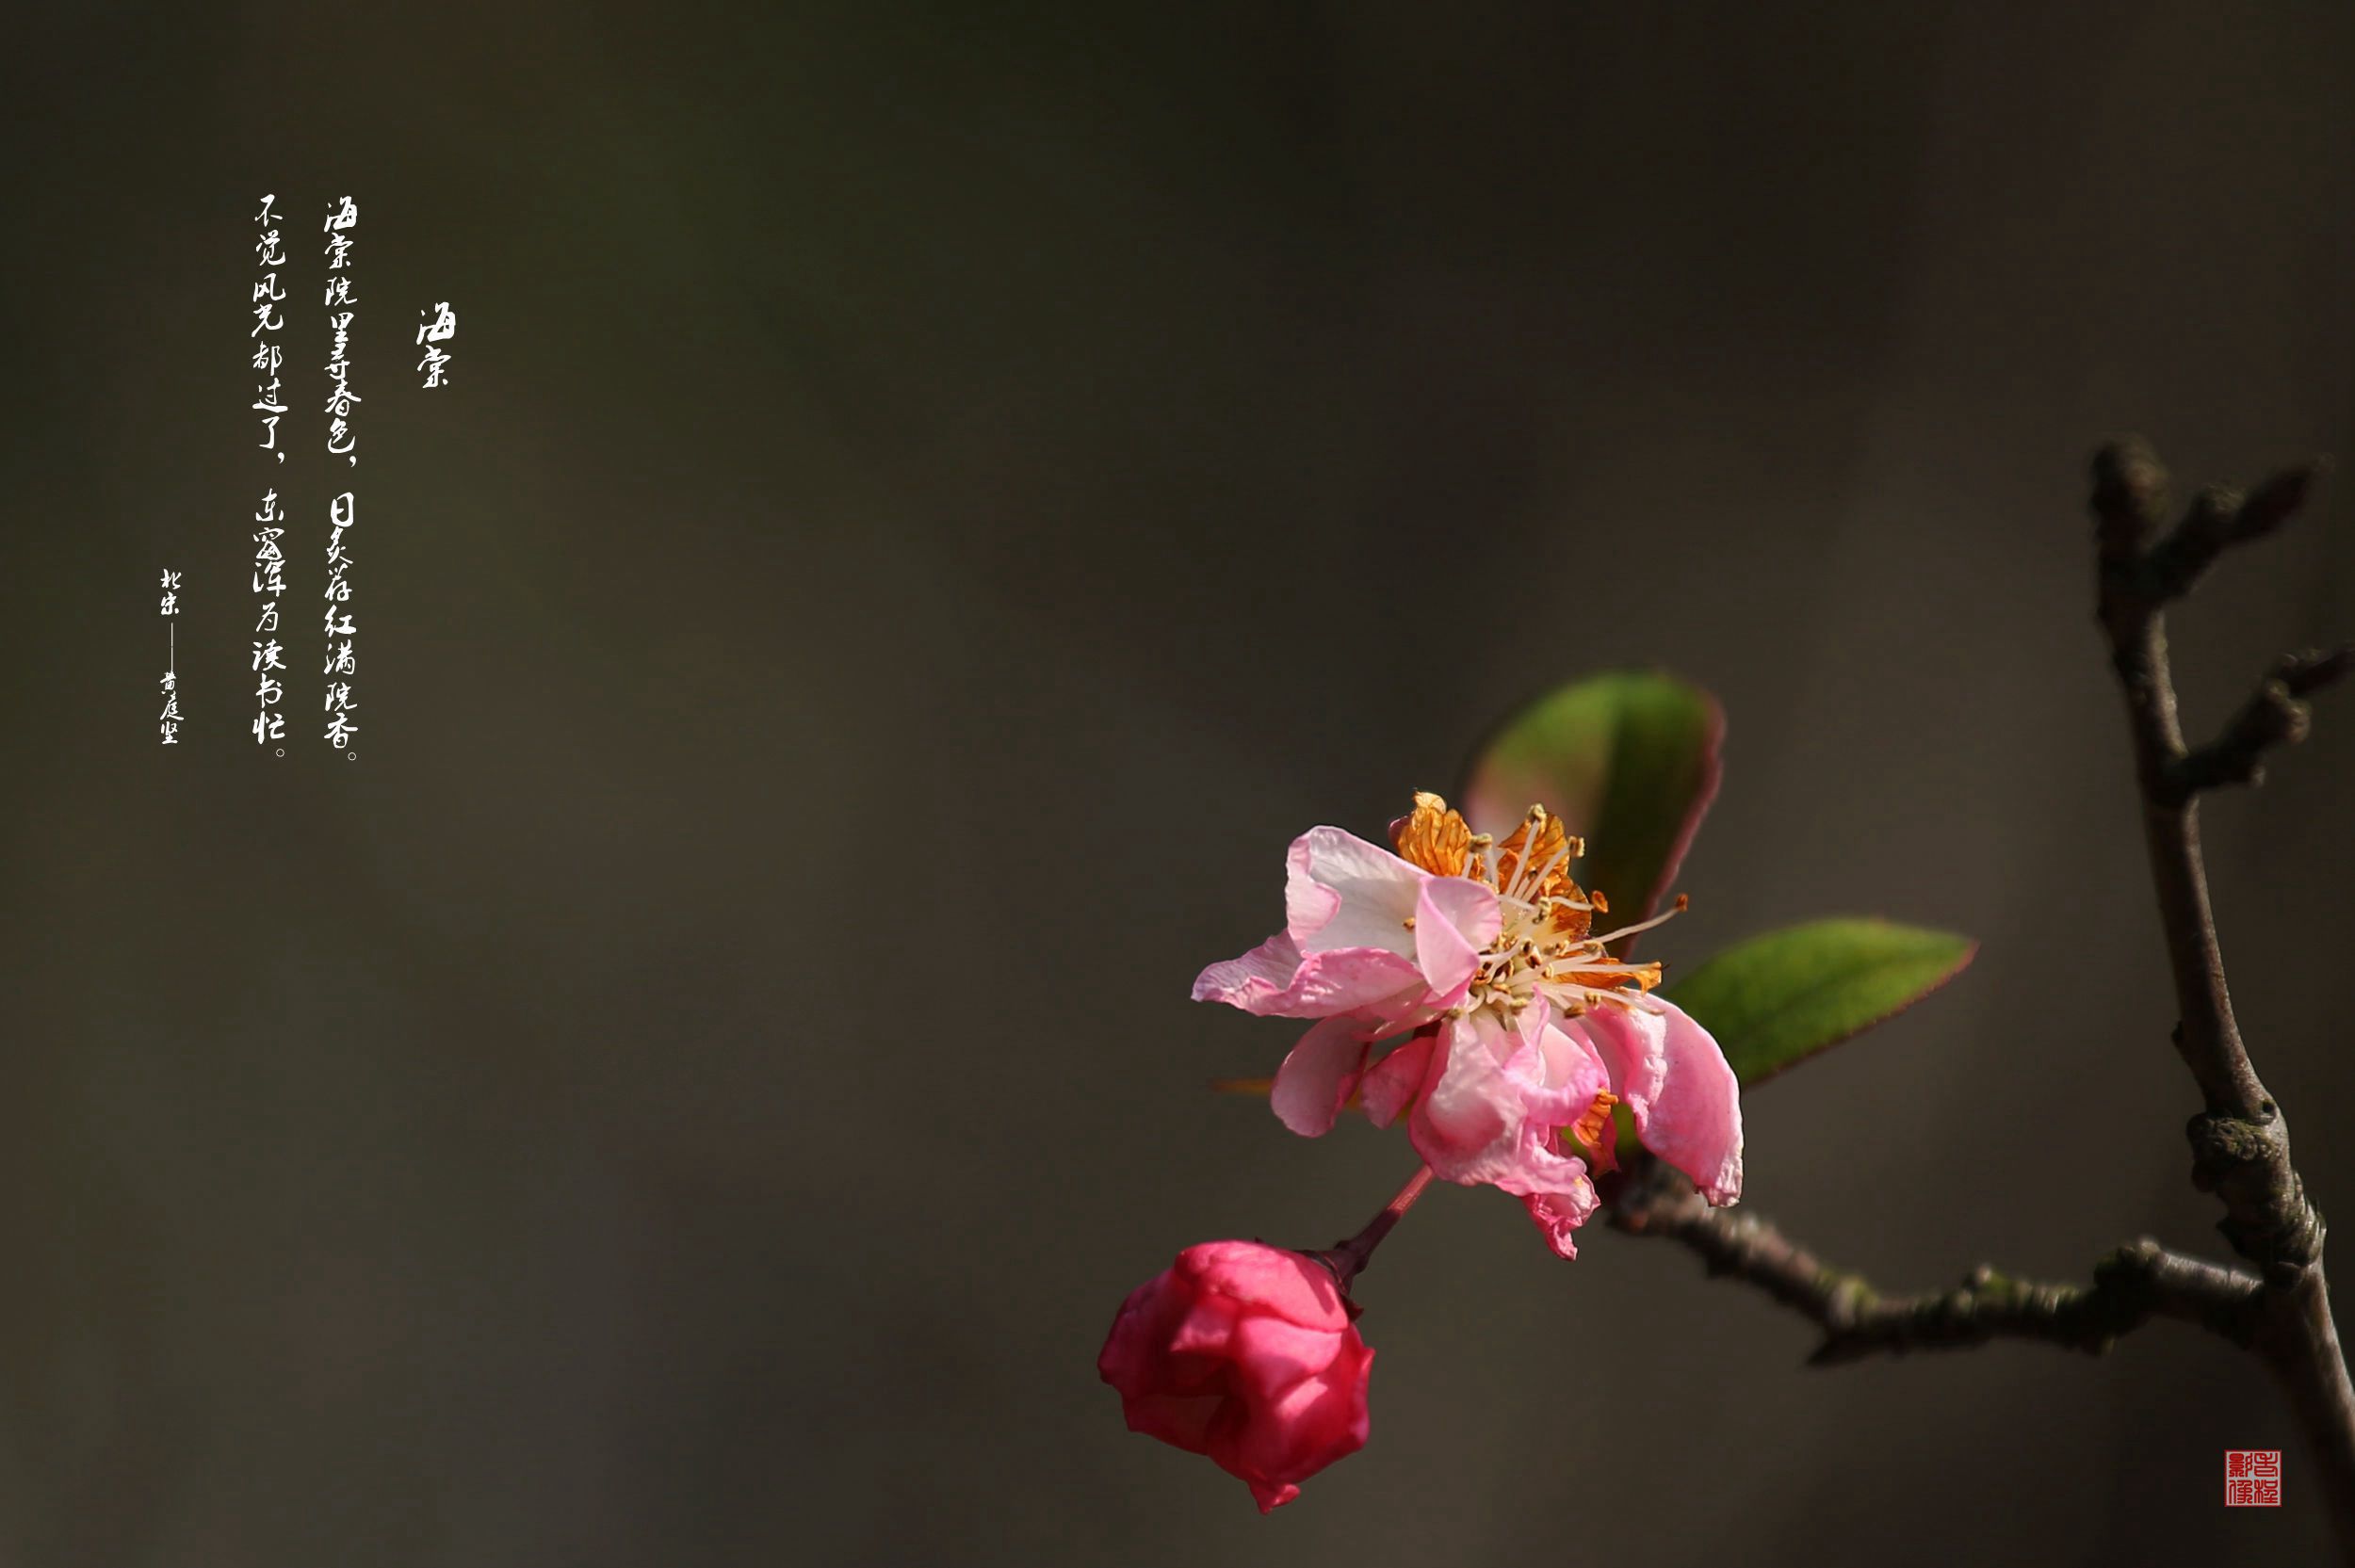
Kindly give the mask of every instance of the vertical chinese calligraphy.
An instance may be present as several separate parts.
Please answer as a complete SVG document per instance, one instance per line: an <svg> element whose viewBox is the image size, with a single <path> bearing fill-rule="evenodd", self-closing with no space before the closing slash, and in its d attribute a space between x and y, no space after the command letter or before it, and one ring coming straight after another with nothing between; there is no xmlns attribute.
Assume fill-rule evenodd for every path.
<svg viewBox="0 0 2355 1568"><path fill-rule="evenodd" d="M283 624L287 579L288 506L301 510L313 503L288 499L282 475L264 493L253 515L251 589L257 612L249 643L249 669L255 681L250 728L257 746L283 742L299 703L286 700L305 640ZM356 406L363 400L353 387L352 341L358 303L354 260L359 210L353 196L329 200L322 227L325 283L322 298L329 340L325 443L328 455L357 466ZM324 720L320 738L355 761L357 655L354 554L349 546L357 513L355 489L347 489L329 502L323 629ZM252 284L252 364L258 380L253 410L262 417L264 449L276 466L286 461L280 427L285 413L282 304L287 299L293 271L273 194L265 194L255 214L258 280ZM416 343L426 350L427 388L445 385L457 320L451 303L443 299L419 315ZM162 678L161 743L180 743L175 622L168 628L166 671ZM168 621L178 615L180 572L163 570L161 609Z"/></svg>
<svg viewBox="0 0 2355 1568"><path fill-rule="evenodd" d="M356 673L354 616L348 606L353 590L348 570L353 563L350 553L344 548L344 536L356 521L354 495L348 491L330 503L331 533L326 554L329 565L325 623L328 650L324 671L328 677L324 708L327 717L323 738L339 750L348 745L357 727L350 718L356 707L349 676Z"/></svg>
<svg viewBox="0 0 2355 1568"><path fill-rule="evenodd" d="M353 199L348 195L331 202L323 229L328 237L324 249L328 276L324 298L332 337L331 356L326 367L332 386L325 409L330 417L327 448L331 456L343 456L356 467L356 434L352 428L351 411L360 399L350 386L349 336L357 301L352 286L351 259L359 216Z"/></svg>
<svg viewBox="0 0 2355 1568"><path fill-rule="evenodd" d="M285 453L276 444L277 425L286 410L282 398L283 348L268 335L284 329L284 318L277 308L285 297L276 268L285 264L271 194L266 194L255 220L261 233L254 248L262 276L252 286L252 309L255 323L248 335L253 343L252 365L260 380L252 409L263 415L264 437L259 449L272 451L276 461L283 464Z"/></svg>
<svg viewBox="0 0 2355 1568"><path fill-rule="evenodd" d="M284 670L284 651L276 637L279 626L279 600L284 591L284 557L278 542L284 532L275 487L267 490L254 515L252 592L261 602L252 642L251 669L256 677L256 710L251 728L257 745L283 736L284 716L273 711L283 700L284 687L273 672ZM284 318L275 308L286 298L276 269L285 265L273 195L265 195L255 221L263 232L254 249L265 277L253 289L253 369L263 378L253 408L264 415L265 438L260 446L283 465L285 451L276 442L278 422L286 411L282 393L283 347L267 335L283 330Z"/></svg>
<svg viewBox="0 0 2355 1568"><path fill-rule="evenodd" d="M454 338L457 324L454 313L448 301L440 301L433 307L434 320L419 326L415 342L426 348L425 358L419 362L417 369L425 374L424 389L434 389L446 384L447 369L453 356L436 346ZM428 313L421 308L419 314L422 318Z"/></svg>
<svg viewBox="0 0 2355 1568"><path fill-rule="evenodd" d="M179 607L180 573L167 568L161 571L160 616L168 621L168 669L159 685L165 702L159 717L160 745L178 745L177 733L181 723L181 712L177 701L176 658L176 622Z"/></svg>
<svg viewBox="0 0 2355 1568"><path fill-rule="evenodd" d="M279 542L285 530L281 525L284 516L275 489L267 491L253 518L258 526L252 537L257 547L253 558L252 591L261 601L252 644L252 671L257 675L257 710L251 729L257 745L284 737L284 715L273 711L283 702L284 687L272 672L285 670L284 651L276 635L280 626L279 600L285 590L284 555Z"/></svg>
<svg viewBox="0 0 2355 1568"><path fill-rule="evenodd" d="M331 357L327 366L333 387L325 409L329 416L327 450L356 467L356 437L350 412L360 398L351 389L349 341L356 302L350 268L358 210L348 194L330 203L325 224L328 282L324 295L332 335ZM327 639L324 740L336 749L346 748L356 730L350 676L356 672L354 616L348 606L353 590L349 569L353 563L343 539L356 520L355 495L349 490L331 501L324 631Z"/></svg>

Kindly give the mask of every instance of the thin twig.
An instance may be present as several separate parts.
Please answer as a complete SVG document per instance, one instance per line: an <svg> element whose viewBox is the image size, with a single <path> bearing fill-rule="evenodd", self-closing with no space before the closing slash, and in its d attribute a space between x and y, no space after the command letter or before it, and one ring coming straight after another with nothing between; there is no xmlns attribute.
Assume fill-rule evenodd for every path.
<svg viewBox="0 0 2355 1568"><path fill-rule="evenodd" d="M2320 458L2276 475L2247 495L2225 487L2210 487L2198 494L2181 524L2147 550L2120 549L2119 558L2139 558L2140 593L2155 606L2184 596L2225 549L2266 537L2296 516L2331 465ZM2124 504L2116 542L2137 547L2154 531L2164 508L2166 475L2147 446L2131 439L2109 446L2097 461L2095 506L2103 520L2105 561L2113 540L2109 509ZM2115 453L2128 472L2121 476L2102 471L2101 463Z"/></svg>
<svg viewBox="0 0 2355 1568"><path fill-rule="evenodd" d="M2165 506L2166 477L2154 455L2138 441L2106 446L2095 460L2092 507L2097 518L2101 568L2100 613L2126 703L2142 800L2142 817L2179 1007L2175 1043L2203 1093L2207 1112L2190 1127L2201 1186L2225 1197L2228 1236L2242 1254L2264 1266L2308 1267L2319 1253L2321 1222L2298 1191L2283 1119L2251 1065L2233 1011L2208 893L2198 828L2197 792L2181 786L2186 773L2217 765L2193 763L2184 744L2168 662L2163 610L2225 546L2276 528L2304 497L2315 465L2276 477L2256 493L2269 498L2256 526L2216 522L2248 513L2255 500L2221 514L2213 491L2158 544L2145 546ZM2283 727L2280 717L2235 721L2205 755L2230 757ZM2331 660L2286 663L2270 682L2287 702L2292 680L2310 689ZM2282 708L2263 690L2249 708L2279 715Z"/></svg>
<svg viewBox="0 0 2355 1568"><path fill-rule="evenodd" d="M2209 491L2177 527L2155 545L2147 544L2166 506L2167 477L2153 454L2139 442L2124 441L2103 448L2095 461L2092 505L2097 519L2101 571L2100 615L2127 704L2149 849L2179 1005L2177 1044L2203 1094L2210 1115L2246 1121L2268 1143L2278 1142L2279 1113L2250 1064L2230 1004L2198 838L2196 799L2182 796L2171 781L2186 753L2168 657L2163 610L2236 535L2229 525L2216 522L2221 508ZM2260 493L2303 494L2303 487L2283 478L2269 483Z"/></svg>
<svg viewBox="0 0 2355 1568"><path fill-rule="evenodd" d="M2300 699L2342 677L2355 661L2355 648L2344 647L2327 653L2312 652L2282 656L2217 738L2189 752L2168 768L2164 796L2170 804L2180 804L2201 791L2229 784L2254 785L2263 783L2262 755L2274 747L2303 741L2311 726L2311 711Z"/></svg>
<svg viewBox="0 0 2355 1568"><path fill-rule="evenodd" d="M1768 1222L1743 1212L1713 1209L1691 1190L1672 1191L1648 1179L1610 1208L1610 1221L1622 1232L1675 1239L1702 1257L1711 1273L1739 1278L1816 1323L1825 1335L1808 1364L1826 1366L1917 1350L1971 1348L1997 1338L2030 1339L2096 1355L2154 1315L2189 1321L2246 1346L2255 1327L2253 1307L2263 1287L2256 1276L2171 1253L2147 1237L2118 1248L2096 1265L2090 1287L2017 1280L1982 1266L1947 1293L1886 1296L1860 1275L1827 1266Z"/></svg>

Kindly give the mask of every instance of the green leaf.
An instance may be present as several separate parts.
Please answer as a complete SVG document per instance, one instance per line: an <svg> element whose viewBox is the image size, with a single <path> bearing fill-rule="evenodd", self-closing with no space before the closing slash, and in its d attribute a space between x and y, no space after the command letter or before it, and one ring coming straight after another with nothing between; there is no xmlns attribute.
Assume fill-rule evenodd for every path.
<svg viewBox="0 0 2355 1568"><path fill-rule="evenodd" d="M1717 788L1723 717L1711 695L1665 672L1607 673L1557 688L1523 708L1499 727L1476 753L1465 792L1466 815L1476 830L1503 834L1517 825L1533 803L1542 804L1587 841L1589 852L1572 872L1583 886L1603 892L1612 909L1606 927L1646 919L1665 892Z"/></svg>
<svg viewBox="0 0 2355 1568"><path fill-rule="evenodd" d="M1713 957L1678 980L1665 994L1712 1032L1746 1089L1901 1010L1957 975L1975 956L1976 943L1962 936L1875 919L1833 918L1795 926L1750 939Z"/></svg>

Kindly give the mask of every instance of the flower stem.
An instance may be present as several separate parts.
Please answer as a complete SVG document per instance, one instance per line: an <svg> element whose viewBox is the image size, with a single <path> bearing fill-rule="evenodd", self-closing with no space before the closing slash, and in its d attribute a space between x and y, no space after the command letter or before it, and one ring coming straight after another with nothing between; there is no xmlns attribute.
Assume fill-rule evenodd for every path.
<svg viewBox="0 0 2355 1568"><path fill-rule="evenodd" d="M1369 1265L1373 1251L1421 1196L1434 1177L1429 1166L1423 1166L1374 1217L1354 1237L1328 1249L1309 1253L1332 1270L1345 1296L1356 1275Z"/></svg>

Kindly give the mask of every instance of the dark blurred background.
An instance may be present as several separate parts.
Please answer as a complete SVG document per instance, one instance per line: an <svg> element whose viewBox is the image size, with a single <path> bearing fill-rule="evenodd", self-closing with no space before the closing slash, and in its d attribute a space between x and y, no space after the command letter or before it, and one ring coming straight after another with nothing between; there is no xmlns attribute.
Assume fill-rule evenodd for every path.
<svg viewBox="0 0 2355 1568"><path fill-rule="evenodd" d="M2326 1549L2311 1472L2273 1390L2222 1342L2159 1324L2098 1362L2026 1345L1811 1373L1805 1325L1671 1249L1600 1233L1567 1265L1494 1192L1437 1192L1367 1276L1376 1435L1272 1519L1206 1463L1126 1433L1092 1363L1120 1296L1192 1240L1242 1234L1321 1245L1355 1227L1413 1167L1395 1134L1301 1141L1206 1079L1272 1069L1295 1031L1186 1001L1192 975L1273 929L1284 844L1317 821L1372 832L1530 689L1600 667L1665 665L1716 689L1730 715L1725 789L1684 877L1696 906L1654 948L1674 962L1797 917L1874 912L1982 936L1977 966L1934 1001L1750 1100L1748 1202L1894 1289L1946 1285L1975 1262L2066 1279L2132 1235L2220 1254L2179 1129L2198 1102L2178 1060L2116 703L2092 622L2084 460L2115 428L2151 435L2187 487L2355 445L2355 14L2340 4L1913 5L1800 6L606 7L50 8L13 19L8 186L8 1065L0 1103L0 1558L25 1564L1257 1563L2302 1560ZM2355 707L2327 703L2313 742L2207 812L2216 893L2245 1026L2325 1209L2355 1205L2343 987ZM358 200L358 759L309 737L273 760L247 737L248 516L266 483L289 495L297 700L312 701L325 498L317 214ZM2213 729L2278 650L2355 635L2355 516L2327 493L2315 518L2224 570L2176 620L2191 727ZM253 453L244 304L262 191L291 216L290 463ZM156 571L185 570L183 746L155 745ZM2278 1514L2220 1507L2225 1447L2290 1449ZM460 314L450 388L416 390L415 312L447 298Z"/></svg>

